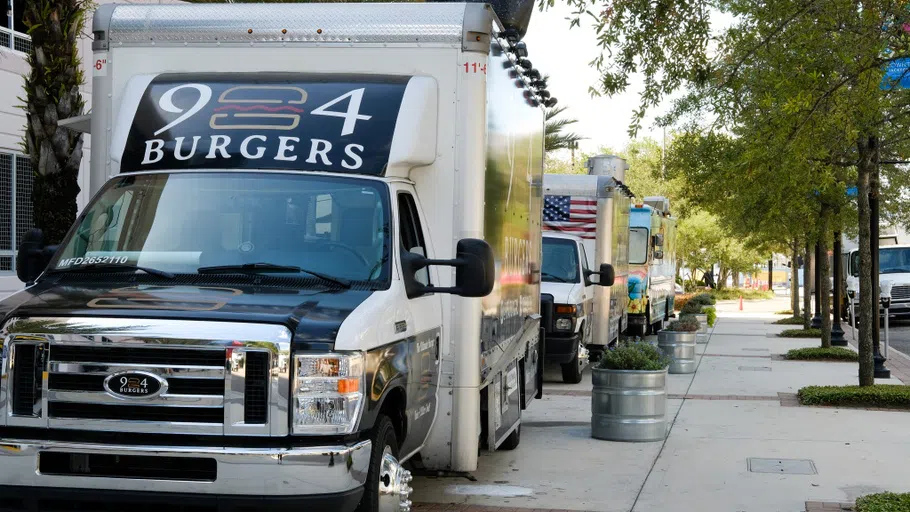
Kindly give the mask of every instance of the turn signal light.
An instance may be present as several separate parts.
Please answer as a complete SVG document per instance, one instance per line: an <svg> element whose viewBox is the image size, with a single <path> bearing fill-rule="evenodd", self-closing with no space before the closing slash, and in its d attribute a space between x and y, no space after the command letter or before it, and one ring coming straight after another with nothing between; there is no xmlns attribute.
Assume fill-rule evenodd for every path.
<svg viewBox="0 0 910 512"><path fill-rule="evenodd" d="M355 393L359 391L359 386L360 380L355 378L348 378L346 379L340 379L338 382L338 392L343 394L350 393Z"/></svg>
<svg viewBox="0 0 910 512"><path fill-rule="evenodd" d="M561 314L567 314L574 315L576 312L576 306L572 305L557 305L556 308L556 313Z"/></svg>

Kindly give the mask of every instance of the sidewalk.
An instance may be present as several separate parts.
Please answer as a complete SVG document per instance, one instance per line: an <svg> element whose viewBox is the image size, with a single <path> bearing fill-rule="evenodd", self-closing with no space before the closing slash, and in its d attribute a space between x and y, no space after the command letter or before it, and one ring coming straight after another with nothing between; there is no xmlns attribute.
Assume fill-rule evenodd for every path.
<svg viewBox="0 0 910 512"><path fill-rule="evenodd" d="M796 405L793 396L800 387L817 384L856 384L857 365L849 363L792 362L776 358L791 348L818 345L818 340L777 339L774 335L787 327L772 325L775 311L789 308L787 297L744 304L744 312L738 312L738 301L718 304L719 320L707 344L697 346L702 354L696 375L669 375L668 417L672 423L666 443L612 443L590 438L590 376L578 385L559 384L557 374L545 386L545 398L532 404L525 414L521 445L514 452L483 453L473 481L463 477L419 478L414 481L416 510L488 510L467 505L491 507L490 512L515 509L646 512L806 512L807 502L819 508L853 501L858 495L886 490L910 492L910 481L904 471L910 457L910 413L806 407ZM896 378L881 383L900 383Z"/></svg>

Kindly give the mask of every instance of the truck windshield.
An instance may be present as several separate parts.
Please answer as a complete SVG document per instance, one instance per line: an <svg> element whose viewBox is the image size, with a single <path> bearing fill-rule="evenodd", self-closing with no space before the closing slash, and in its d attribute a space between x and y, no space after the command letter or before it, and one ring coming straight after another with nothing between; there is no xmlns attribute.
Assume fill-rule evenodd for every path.
<svg viewBox="0 0 910 512"><path fill-rule="evenodd" d="M580 281L577 246L576 241L565 239L544 237L542 244L542 268L541 277L544 282L577 283Z"/></svg>
<svg viewBox="0 0 910 512"><path fill-rule="evenodd" d="M648 230L645 228L630 228L629 251L629 263L641 265L647 263L649 240Z"/></svg>
<svg viewBox="0 0 910 512"><path fill-rule="evenodd" d="M382 182L366 179L304 174L218 172L168 173L124 176L109 183L81 217L77 226L61 247L50 269L61 270L90 266L141 266L174 273L197 273L200 267L235 267L245 265L259 273L283 270L276 266L291 266L345 280L384 282L388 279L389 208L387 187Z"/></svg>
<svg viewBox="0 0 910 512"><path fill-rule="evenodd" d="M879 270L880 274L906 273L910 273L910 248L879 248ZM851 260L850 270L852 275L859 276L859 253L856 251L851 254Z"/></svg>

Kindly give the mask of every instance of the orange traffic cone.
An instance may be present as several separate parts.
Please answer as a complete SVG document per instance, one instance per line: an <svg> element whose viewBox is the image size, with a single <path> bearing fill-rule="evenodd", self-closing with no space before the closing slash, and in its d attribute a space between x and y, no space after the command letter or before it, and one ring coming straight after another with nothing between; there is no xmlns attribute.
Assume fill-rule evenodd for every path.
<svg viewBox="0 0 910 512"><path fill-rule="evenodd" d="M739 310L742 311L743 309L743 301L742 294L739 299Z"/></svg>

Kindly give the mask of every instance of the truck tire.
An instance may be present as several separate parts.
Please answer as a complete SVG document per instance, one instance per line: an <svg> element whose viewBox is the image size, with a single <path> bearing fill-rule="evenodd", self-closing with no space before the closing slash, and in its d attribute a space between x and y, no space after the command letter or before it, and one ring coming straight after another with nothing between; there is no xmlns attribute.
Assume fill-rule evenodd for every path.
<svg viewBox="0 0 910 512"><path fill-rule="evenodd" d="M412 478L410 472L404 469L398 460L399 452L399 445L394 427L387 415L379 414L371 436L372 447L369 470L362 499L358 507L357 512L379 512L389 510L398 510L404 502L410 503L408 499L411 489L408 485Z"/></svg>
<svg viewBox="0 0 910 512"><path fill-rule="evenodd" d="M581 382L583 369L581 368L581 364L579 358L579 353L582 347L580 340L576 347L576 354L571 362L561 365L562 375L564 383L571 384L576 384Z"/></svg>
<svg viewBox="0 0 910 512"><path fill-rule="evenodd" d="M517 448L520 442L520 437L521 425L519 425L503 442L498 449L500 450L509 451L513 450Z"/></svg>

